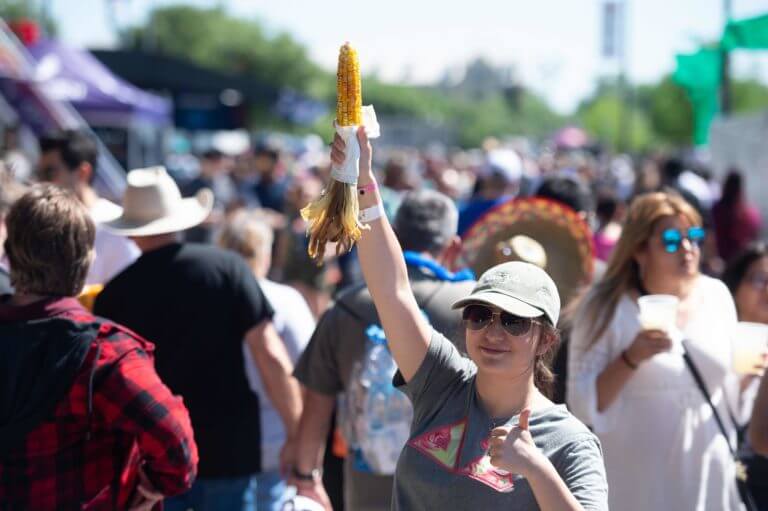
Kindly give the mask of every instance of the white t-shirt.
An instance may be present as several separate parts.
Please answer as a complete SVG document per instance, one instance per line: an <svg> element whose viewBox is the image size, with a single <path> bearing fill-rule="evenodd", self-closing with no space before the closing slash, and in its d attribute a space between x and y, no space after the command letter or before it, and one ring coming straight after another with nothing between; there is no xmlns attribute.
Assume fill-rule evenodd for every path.
<svg viewBox="0 0 768 511"><path fill-rule="evenodd" d="M737 511L741 507L735 480L735 468L726 441L679 351L658 354L640 365L608 408L601 412L597 411L597 378L632 342L641 328L637 303L626 294L621 299L605 333L590 346L587 324L583 317L576 316L569 346L567 402L573 414L592 427L602 444L608 481L610 509L626 511L667 510L715 511ZM684 338L690 354L701 374L727 428L731 429L726 406L736 411L738 380L731 368L731 341L737 319L735 307L729 291L722 282L705 276L700 276L690 297L694 301L688 321L682 329L672 336L673 340Z"/></svg>
<svg viewBox="0 0 768 511"><path fill-rule="evenodd" d="M315 320L306 302L300 293L292 287L276 283L266 279L258 279L264 294L274 310L272 322L285 345L292 362L294 365L306 347L315 328ZM280 416L266 392L256 364L246 343L243 346L246 373L251 389L259 396L261 429L262 471L271 471L279 468L279 454L285 440L285 430Z"/></svg>
<svg viewBox="0 0 768 511"><path fill-rule="evenodd" d="M99 198L90 210L91 216L96 225L95 242L94 246L95 256L86 279L86 284L105 284L137 259L140 255L140 250L132 241L122 236L117 235L104 229L100 224L115 219L121 215L123 209L104 198Z"/></svg>

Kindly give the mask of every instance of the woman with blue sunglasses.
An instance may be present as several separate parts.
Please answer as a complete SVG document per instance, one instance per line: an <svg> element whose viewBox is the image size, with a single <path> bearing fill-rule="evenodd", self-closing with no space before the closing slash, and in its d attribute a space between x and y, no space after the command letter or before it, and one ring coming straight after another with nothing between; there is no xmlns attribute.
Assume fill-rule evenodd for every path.
<svg viewBox="0 0 768 511"><path fill-rule="evenodd" d="M638 197L630 207L624 228L604 275L576 305L569 355L568 403L575 415L591 426L603 444L608 479L610 508L624 511L669 510L739 510L741 504L735 480L735 466L725 438L682 355L685 349L694 361L722 417L729 417L727 408L738 394L738 382L731 370L730 339L736 324L736 312L730 293L723 283L699 273L700 246L706 236L698 212L678 195L655 193ZM649 294L674 295L679 301L675 323L665 330L646 330L641 326L638 299Z"/></svg>

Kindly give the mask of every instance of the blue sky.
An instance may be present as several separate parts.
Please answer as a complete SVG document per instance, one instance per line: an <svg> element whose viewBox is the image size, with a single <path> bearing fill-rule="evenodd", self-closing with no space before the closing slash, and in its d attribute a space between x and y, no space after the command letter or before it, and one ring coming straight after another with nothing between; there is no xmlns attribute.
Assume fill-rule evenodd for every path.
<svg viewBox="0 0 768 511"><path fill-rule="evenodd" d="M307 46L313 59L329 69L334 69L339 45L347 39L358 47L364 72L375 70L386 80L424 83L440 78L446 69L459 70L466 61L477 56L484 56L498 65L512 66L523 83L545 96L552 106L562 112L569 112L591 91L597 76L615 71L615 63L605 61L600 57L601 0L393 0L351 2L339 0L77 0L47 0L60 25L62 38L73 45L87 47L107 47L115 43L108 7L120 26L141 22L153 7L182 3L201 6L223 5L234 15L258 19L275 32L287 31ZM628 51L629 75L635 81L650 82L673 69L675 53L693 51L698 43L715 39L721 34L723 19L722 0L626 0L628 12ZM743 76L758 76L768 84L768 51L762 52L740 52L734 56L736 74ZM768 12L768 0L731 0L736 19Z"/></svg>

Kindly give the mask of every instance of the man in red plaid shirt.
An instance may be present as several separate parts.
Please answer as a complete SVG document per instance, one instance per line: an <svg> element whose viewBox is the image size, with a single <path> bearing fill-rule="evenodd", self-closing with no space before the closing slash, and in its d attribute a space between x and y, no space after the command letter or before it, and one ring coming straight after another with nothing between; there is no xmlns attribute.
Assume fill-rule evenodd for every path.
<svg viewBox="0 0 768 511"><path fill-rule="evenodd" d="M163 496L176 495L188 489L194 480L198 458L188 413L180 398L173 396L156 374L153 363L153 345L127 329L89 314L74 297L82 288L92 255L95 229L87 211L74 196L49 184L34 188L16 202L6 218L8 238L5 244L11 267L11 278L16 294L0 298L0 510L54 510L151 509Z"/></svg>

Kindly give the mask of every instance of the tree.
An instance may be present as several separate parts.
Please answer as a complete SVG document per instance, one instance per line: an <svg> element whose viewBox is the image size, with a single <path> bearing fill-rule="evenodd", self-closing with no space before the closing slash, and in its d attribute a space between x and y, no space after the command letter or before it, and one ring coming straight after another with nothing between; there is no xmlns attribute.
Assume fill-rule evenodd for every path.
<svg viewBox="0 0 768 511"><path fill-rule="evenodd" d="M739 113L745 113L761 111L768 108L768 87L754 79L747 79L745 80L735 80L732 85L732 101L734 112Z"/></svg>
<svg viewBox="0 0 768 511"><path fill-rule="evenodd" d="M154 9L144 26L131 28L121 35L125 45L155 51L190 60L204 67L247 76L280 89L287 88L326 102L330 111L334 111L336 81L333 73L323 70L309 59L307 49L286 33L271 34L258 20L233 17L222 8L200 8L188 6L170 6ZM456 127L462 144L476 145L489 135L501 136L511 134L542 136L555 129L561 120L540 98L511 81L511 69L498 68L479 59L469 64L463 87L423 87L385 83L373 76L363 78L364 103L376 105L377 114L409 117ZM255 110L250 117L264 127L292 128L266 110ZM314 127L329 135L330 119L321 119Z"/></svg>
<svg viewBox="0 0 768 511"><path fill-rule="evenodd" d="M692 143L693 127L693 113L690 102L687 97L685 90L674 82L669 74L656 84L640 86L637 91L638 107L648 115L655 136L659 141L676 146L687 146Z"/></svg>
<svg viewBox="0 0 768 511"><path fill-rule="evenodd" d="M238 18L230 15L221 7L205 8L178 5L154 9L145 26L131 28L122 36L127 45L188 59L202 66L226 72L244 74L273 85L279 88L286 87L306 93L314 91L316 80L322 80L326 75L309 59L305 48L286 33L268 34L258 20Z"/></svg>
<svg viewBox="0 0 768 511"><path fill-rule="evenodd" d="M640 151L648 148L653 141L654 136L646 112L637 108L633 108L626 102L619 99L616 94L603 94L583 104L578 113L578 117L586 131L592 136L615 149L623 151ZM627 134L627 140L621 140L623 132ZM621 124L628 123L629 129Z"/></svg>
<svg viewBox="0 0 768 511"><path fill-rule="evenodd" d="M634 87L634 99L632 107L624 105L632 112L632 131L630 149L640 149L655 145L679 147L688 147L693 143L694 121L692 106L685 90L674 82L670 74L655 83ZM617 96L615 81L604 79L599 82L593 95L580 105L577 116L592 135L615 147L618 142L620 117L620 103ZM768 108L768 87L753 79L741 80L732 81L732 102L735 114L760 111Z"/></svg>

